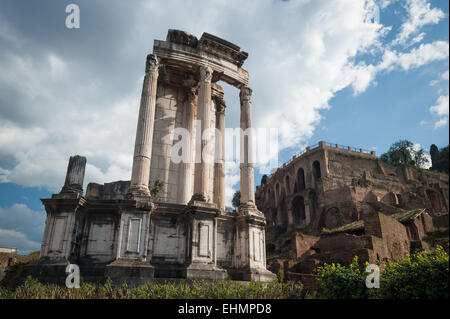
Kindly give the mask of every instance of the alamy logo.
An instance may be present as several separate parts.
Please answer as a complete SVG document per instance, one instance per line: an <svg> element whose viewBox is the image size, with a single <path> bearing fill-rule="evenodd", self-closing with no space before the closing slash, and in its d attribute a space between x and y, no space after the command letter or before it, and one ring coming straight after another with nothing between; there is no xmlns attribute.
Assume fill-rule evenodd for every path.
<svg viewBox="0 0 450 319"><path fill-rule="evenodd" d="M366 287L370 289L375 288L380 288L380 273L379 266L374 264L369 264L366 268L365 272L369 273L367 277L366 278Z"/></svg>
<svg viewBox="0 0 450 319"><path fill-rule="evenodd" d="M67 288L71 289L72 288L80 288L80 273L79 266L75 264L68 264L66 268L66 272L68 275L65 282Z"/></svg>
<svg viewBox="0 0 450 319"><path fill-rule="evenodd" d="M76 29L80 28L80 10L78 5L74 4L70 4L66 6L65 11L65 12L70 14L66 17L65 23L66 27L70 29L76 28Z"/></svg>

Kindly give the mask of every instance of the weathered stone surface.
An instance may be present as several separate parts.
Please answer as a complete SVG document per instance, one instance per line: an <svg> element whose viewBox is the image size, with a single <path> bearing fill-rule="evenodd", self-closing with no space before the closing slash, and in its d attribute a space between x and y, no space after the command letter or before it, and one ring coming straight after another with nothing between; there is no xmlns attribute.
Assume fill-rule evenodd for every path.
<svg viewBox="0 0 450 319"><path fill-rule="evenodd" d="M78 155L70 157L68 166L64 185L60 193L68 193L81 194L83 191L83 185L86 163L86 158Z"/></svg>
<svg viewBox="0 0 450 319"><path fill-rule="evenodd" d="M323 142L314 147L307 147L306 151L281 167L269 177L264 178L261 185L257 187L256 198L258 209L264 213L267 219L269 233L279 228L300 230L305 233L318 234L323 228L332 229L362 219L364 214L378 211L388 215L394 214L402 211L425 208L432 214L449 212L448 185L448 175L434 172L429 172L408 167L396 167L387 165L376 157L374 152L366 152Z"/></svg>
<svg viewBox="0 0 450 319"><path fill-rule="evenodd" d="M89 183L85 197L81 197L85 159L77 157L70 161L65 188L76 190L76 194L62 193L43 200L47 213L47 219L40 259L32 271L45 280L52 280L51 269L55 270L53 279L59 281L62 264L77 263L80 267L83 278L99 281L111 276L113 283L135 285L151 282L156 278L223 279L229 274L232 279L269 281L275 277L266 267L265 232L265 218L255 205L253 190L253 162L246 158L242 171L241 187L245 187L246 201L240 206L239 214L226 214L225 209L224 136L218 141L214 134L209 141L212 147L206 149L207 141L202 139L202 129L217 128L223 133L225 129L223 90L216 82L222 80L240 89L242 105L242 127L251 128L250 95L252 90L247 87L248 73L240 67L248 55L237 46L206 33L199 40L183 31L169 30L166 41L155 41L154 52L147 57L136 135L131 181L119 181L103 184ZM186 129L190 136L186 144L187 162L177 162L172 152L177 141L176 129ZM150 195L150 189L160 182L163 188L156 194ZM244 146L246 151L253 148L249 139ZM211 160L197 157L199 153L209 155ZM202 121L200 127L196 127L195 119Z"/></svg>

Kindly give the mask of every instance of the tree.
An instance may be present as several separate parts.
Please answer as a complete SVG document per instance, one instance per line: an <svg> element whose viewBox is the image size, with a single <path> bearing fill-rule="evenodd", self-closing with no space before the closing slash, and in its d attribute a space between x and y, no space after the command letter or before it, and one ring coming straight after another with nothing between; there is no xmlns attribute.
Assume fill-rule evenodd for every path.
<svg viewBox="0 0 450 319"><path fill-rule="evenodd" d="M389 149L386 153L382 154L380 158L387 163L393 165L411 165L419 167L423 167L428 161L425 152L422 148L417 149L411 141L405 140L400 140L390 145Z"/></svg>
<svg viewBox="0 0 450 319"><path fill-rule="evenodd" d="M232 199L232 203L233 207L238 208L240 204L241 195L240 191L235 191L235 192Z"/></svg>
<svg viewBox="0 0 450 319"><path fill-rule="evenodd" d="M446 146L440 150L440 157L439 164L440 172L444 172L448 174L449 174L449 146Z"/></svg>
<svg viewBox="0 0 450 319"><path fill-rule="evenodd" d="M439 161L440 153L438 147L434 144L433 143L430 147L430 153L432 164L432 168L430 169L434 169L438 163Z"/></svg>
<svg viewBox="0 0 450 319"><path fill-rule="evenodd" d="M435 171L443 172L448 174L449 170L449 146L444 147L439 150L436 145L432 144L430 148L430 153L432 162L432 166L431 169Z"/></svg>

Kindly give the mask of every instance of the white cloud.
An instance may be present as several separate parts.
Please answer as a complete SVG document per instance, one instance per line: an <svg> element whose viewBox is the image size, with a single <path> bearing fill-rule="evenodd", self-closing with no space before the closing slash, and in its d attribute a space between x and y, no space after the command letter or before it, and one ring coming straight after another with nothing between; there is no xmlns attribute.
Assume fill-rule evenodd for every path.
<svg viewBox="0 0 450 319"><path fill-rule="evenodd" d="M27 254L36 251L40 250L41 243L39 242L29 240L26 234L22 233L12 230L4 229L0 228L0 242L2 246L19 248L19 254Z"/></svg>
<svg viewBox="0 0 450 319"><path fill-rule="evenodd" d="M430 107L430 112L439 116L440 118L434 125L435 129L436 129L445 125L448 123L449 111L449 95L445 95L447 96L441 96L437 99L436 104Z"/></svg>
<svg viewBox="0 0 450 319"><path fill-rule="evenodd" d="M400 31L396 38L392 43L393 45L400 44L405 44L410 37L418 32L423 26L431 24L438 24L440 20L444 18L445 16L444 12L438 8L431 8L431 4L426 0L406 0L407 20L401 25ZM422 40L425 34L423 33L419 35L419 38L416 37L413 41L413 43L418 42Z"/></svg>
<svg viewBox="0 0 450 319"><path fill-rule="evenodd" d="M383 9L384 9L390 5L397 1L398 0L380 0L379 3L379 4L382 10Z"/></svg>
<svg viewBox="0 0 450 319"><path fill-rule="evenodd" d="M434 61L444 60L448 58L449 54L449 46L448 42L442 41L436 41L432 43L422 44L417 48L412 49L410 52L404 53L400 53L394 50L395 51L385 50L382 61L377 67L378 70L385 70L392 71L396 67L398 67L405 71L423 66Z"/></svg>
<svg viewBox="0 0 450 319"><path fill-rule="evenodd" d="M27 253L32 251L39 250L43 232L46 214L42 211L33 211L23 204L16 204L7 208L0 208L0 246L10 246L19 248L21 253Z"/></svg>
<svg viewBox="0 0 450 319"><path fill-rule="evenodd" d="M97 33L94 40L79 41L74 50L57 50L50 46L31 47L32 37L15 31L12 26L0 25L0 40L5 39L14 47L21 47L19 51L10 50L8 45L0 55L0 88L12 96L0 93L0 181L9 181L27 186L45 186L57 191L62 186L69 156L79 154L87 157L86 182L107 182L130 178L134 140L145 56L151 49L152 39L164 39L168 28L185 30L197 36L209 32L239 45L250 54L244 66L250 73L250 85L253 90L253 123L255 127L277 128L280 135L280 150L290 147L300 148L307 144L321 119L320 111L330 108L329 101L341 90L351 85L356 95L363 92L375 81L378 71L406 70L448 57L448 42L437 41L407 52L386 51L382 42L390 27L374 22L369 18L373 1L336 0L260 1L203 1L191 2L168 1L162 2L141 2L119 17L106 15L118 31L108 33L110 47L99 55L89 47L102 39ZM224 84L228 127L239 127L239 102L237 90ZM227 205L231 202L233 188L238 182L238 168L234 165L227 168ZM375 65L358 59L363 55L384 53L381 65ZM2 166L2 158L13 157L15 163ZM123 65L122 72L112 72L117 65ZM385 1L380 5L384 8L393 1ZM114 38L120 31L122 38Z"/></svg>

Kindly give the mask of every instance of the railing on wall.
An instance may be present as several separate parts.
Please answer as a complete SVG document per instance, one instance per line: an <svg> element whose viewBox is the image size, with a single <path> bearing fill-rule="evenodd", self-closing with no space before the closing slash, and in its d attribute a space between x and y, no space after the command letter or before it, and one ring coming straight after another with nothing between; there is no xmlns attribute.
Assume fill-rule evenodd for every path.
<svg viewBox="0 0 450 319"><path fill-rule="evenodd" d="M350 146L333 143L326 142L326 146L337 148L345 150L351 151L368 154L373 155L374 153L374 151L354 147Z"/></svg>

